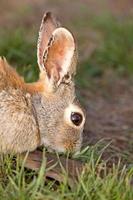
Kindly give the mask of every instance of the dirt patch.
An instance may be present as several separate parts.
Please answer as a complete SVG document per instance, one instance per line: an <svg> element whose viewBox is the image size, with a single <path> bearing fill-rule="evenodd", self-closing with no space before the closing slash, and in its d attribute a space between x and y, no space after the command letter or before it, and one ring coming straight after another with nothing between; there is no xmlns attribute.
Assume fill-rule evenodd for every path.
<svg viewBox="0 0 133 200"><path fill-rule="evenodd" d="M84 95L86 100L87 120L85 128L84 141L84 145L97 143L100 139L104 139L106 144L107 143L111 142L110 148L113 154L117 155L124 154L130 156L127 158L131 161L133 153L133 100L132 102L133 96L133 82L129 80L123 79L118 78L115 74L109 74L101 79L94 81L93 91L92 89L88 89L88 91L82 91L82 95Z"/></svg>

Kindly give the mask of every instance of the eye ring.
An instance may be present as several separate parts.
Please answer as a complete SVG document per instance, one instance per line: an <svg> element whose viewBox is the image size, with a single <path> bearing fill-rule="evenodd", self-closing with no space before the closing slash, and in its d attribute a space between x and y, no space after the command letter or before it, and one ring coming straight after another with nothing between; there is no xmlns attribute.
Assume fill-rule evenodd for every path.
<svg viewBox="0 0 133 200"><path fill-rule="evenodd" d="M71 115L71 119L72 123L76 126L80 126L83 120L83 118L82 114L81 114L78 112L72 112Z"/></svg>

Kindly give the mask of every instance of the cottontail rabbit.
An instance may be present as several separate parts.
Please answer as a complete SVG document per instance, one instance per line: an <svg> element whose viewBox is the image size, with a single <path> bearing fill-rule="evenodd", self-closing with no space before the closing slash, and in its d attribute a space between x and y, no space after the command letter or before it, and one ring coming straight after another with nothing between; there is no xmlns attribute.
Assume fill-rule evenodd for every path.
<svg viewBox="0 0 133 200"><path fill-rule="evenodd" d="M48 12L43 17L40 29L38 42L37 53L38 63L40 71L40 79L35 83L25 83L23 79L18 75L14 69L10 67L5 58L0 58L0 152L3 153L11 153L9 152L19 153L27 151L31 151L42 145L60 152L70 151L74 152L79 150L82 142L82 133L85 120L85 115L75 95L75 88L73 78L76 71L76 59L77 59L75 43L73 36L68 30L60 26L50 12Z"/></svg>

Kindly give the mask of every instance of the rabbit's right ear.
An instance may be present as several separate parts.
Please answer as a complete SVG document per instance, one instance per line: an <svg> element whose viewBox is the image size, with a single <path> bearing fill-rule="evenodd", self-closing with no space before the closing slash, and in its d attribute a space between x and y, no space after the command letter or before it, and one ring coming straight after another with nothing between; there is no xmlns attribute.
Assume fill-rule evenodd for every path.
<svg viewBox="0 0 133 200"><path fill-rule="evenodd" d="M44 70L43 56L46 49L47 49L49 41L51 37L54 30L60 27L60 25L51 13L52 12L46 12L48 13L44 14L40 28L38 41L37 52L38 66L39 64L40 71Z"/></svg>

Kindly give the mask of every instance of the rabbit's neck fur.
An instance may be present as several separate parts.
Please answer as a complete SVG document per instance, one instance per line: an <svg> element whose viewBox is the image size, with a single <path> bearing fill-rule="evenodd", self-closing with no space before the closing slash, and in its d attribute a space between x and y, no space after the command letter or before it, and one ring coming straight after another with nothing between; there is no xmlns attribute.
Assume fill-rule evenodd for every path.
<svg viewBox="0 0 133 200"><path fill-rule="evenodd" d="M40 94L34 94L32 97L32 101L35 112L34 115L36 119L37 123L39 127L40 133L40 137L41 141L40 142L41 144L44 143L44 137L46 141L46 135L51 133L51 126L54 130L56 126L54 123L55 119L58 115L61 110L61 102L59 101L59 97L57 98L55 97L53 102L53 99L49 99L48 97L45 97Z"/></svg>
<svg viewBox="0 0 133 200"><path fill-rule="evenodd" d="M38 94L36 94L32 96L32 100L34 111L34 116L36 119L40 132L40 137L41 135L40 139L41 139L40 143L42 144L43 136L46 135L44 134L48 132L47 123L47 113L46 109L42 104L42 96Z"/></svg>

